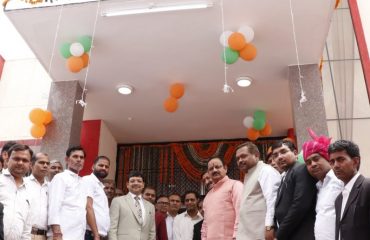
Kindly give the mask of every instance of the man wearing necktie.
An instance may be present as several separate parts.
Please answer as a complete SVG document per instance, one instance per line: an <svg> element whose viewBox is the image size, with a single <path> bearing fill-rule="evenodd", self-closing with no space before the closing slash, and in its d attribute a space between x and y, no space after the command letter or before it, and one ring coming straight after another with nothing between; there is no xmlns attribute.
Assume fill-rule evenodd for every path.
<svg viewBox="0 0 370 240"><path fill-rule="evenodd" d="M144 187L143 175L137 171L131 171L129 174L127 183L126 183L129 193L123 196L114 198L111 203L110 212L111 224L109 232L109 240L155 240L155 213L154 206L149 202L142 198L142 191Z"/></svg>
<svg viewBox="0 0 370 240"><path fill-rule="evenodd" d="M344 189L335 201L336 220L335 229L335 239L338 240L370 240L370 179L366 178L359 173L360 161L361 160L359 148L355 143L345 140L339 140L330 145L329 152L330 162L337 177L345 183Z"/></svg>

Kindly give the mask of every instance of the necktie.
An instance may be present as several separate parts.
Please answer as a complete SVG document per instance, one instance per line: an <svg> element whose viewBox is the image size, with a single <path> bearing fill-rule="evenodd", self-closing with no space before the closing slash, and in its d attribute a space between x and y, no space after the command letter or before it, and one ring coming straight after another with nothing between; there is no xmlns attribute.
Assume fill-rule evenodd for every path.
<svg viewBox="0 0 370 240"><path fill-rule="evenodd" d="M139 222L142 226L143 222L142 211L141 207L140 202L139 203L140 197L138 196L136 196L134 197L135 201L135 207L137 211L137 214L139 218Z"/></svg>

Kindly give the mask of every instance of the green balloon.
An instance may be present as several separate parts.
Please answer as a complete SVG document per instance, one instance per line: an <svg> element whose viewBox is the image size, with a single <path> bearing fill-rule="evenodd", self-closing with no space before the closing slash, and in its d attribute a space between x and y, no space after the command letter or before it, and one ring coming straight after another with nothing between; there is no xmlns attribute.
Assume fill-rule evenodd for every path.
<svg viewBox="0 0 370 240"><path fill-rule="evenodd" d="M256 110L254 113L254 119L260 120L264 122L266 122L266 113L264 111L260 110Z"/></svg>
<svg viewBox="0 0 370 240"><path fill-rule="evenodd" d="M92 42L92 40L91 36L84 35L86 36L82 36L78 38L78 42L82 44L84 48L84 52L86 52L90 51Z"/></svg>
<svg viewBox="0 0 370 240"><path fill-rule="evenodd" d="M60 48L60 52L63 57L67 59L68 58L72 56L71 52L70 54L70 49L71 43L63 43Z"/></svg>
<svg viewBox="0 0 370 240"><path fill-rule="evenodd" d="M235 51L228 47L224 48L224 51L222 51L221 58L225 63L229 64L232 64L236 62L238 60L239 56L239 52Z"/></svg>
<svg viewBox="0 0 370 240"><path fill-rule="evenodd" d="M298 153L297 161L301 163L306 163L304 162L303 151L300 151L299 155Z"/></svg>
<svg viewBox="0 0 370 240"><path fill-rule="evenodd" d="M263 129L265 126L266 122L262 119L257 119L255 118L253 122L253 128L259 131Z"/></svg>

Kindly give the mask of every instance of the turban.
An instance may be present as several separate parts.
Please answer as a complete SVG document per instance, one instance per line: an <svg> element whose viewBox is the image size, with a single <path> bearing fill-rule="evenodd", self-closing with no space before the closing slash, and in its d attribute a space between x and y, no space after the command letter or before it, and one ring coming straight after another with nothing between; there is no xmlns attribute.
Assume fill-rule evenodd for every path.
<svg viewBox="0 0 370 240"><path fill-rule="evenodd" d="M303 151L303 156L305 161L311 155L315 153L319 154L320 155L324 158L329 161L329 157L328 150L330 143L331 139L325 136L321 136L319 137L310 129L308 129L308 131L312 139L312 140L305 142L302 147Z"/></svg>

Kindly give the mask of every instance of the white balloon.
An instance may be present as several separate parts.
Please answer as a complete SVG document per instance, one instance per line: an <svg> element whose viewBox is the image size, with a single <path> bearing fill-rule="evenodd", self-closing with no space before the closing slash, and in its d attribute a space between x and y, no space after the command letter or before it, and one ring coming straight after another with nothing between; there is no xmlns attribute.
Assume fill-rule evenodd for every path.
<svg viewBox="0 0 370 240"><path fill-rule="evenodd" d="M253 117L249 116L245 117L243 120L243 124L246 128L250 128L253 127L253 121L254 121Z"/></svg>
<svg viewBox="0 0 370 240"><path fill-rule="evenodd" d="M228 41L228 39L233 32L231 31L225 31L220 35L220 39L219 40L222 46L223 45L224 47L228 47L229 46Z"/></svg>
<svg viewBox="0 0 370 240"><path fill-rule="evenodd" d="M72 43L70 47L70 52L73 56L78 57L82 56L84 53L84 48L82 44L78 42L74 42L76 43Z"/></svg>
<svg viewBox="0 0 370 240"><path fill-rule="evenodd" d="M244 27L240 27L238 31L239 32L243 34L245 38L248 43L253 41L254 37L254 31L251 27L247 26L242 26Z"/></svg>

